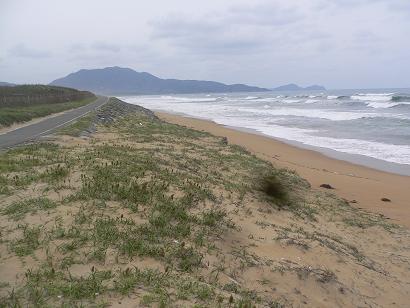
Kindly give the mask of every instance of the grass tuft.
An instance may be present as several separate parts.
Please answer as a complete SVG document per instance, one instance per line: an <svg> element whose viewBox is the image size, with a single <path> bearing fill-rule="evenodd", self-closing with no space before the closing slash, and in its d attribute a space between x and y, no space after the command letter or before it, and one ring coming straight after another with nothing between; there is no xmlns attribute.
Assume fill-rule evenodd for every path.
<svg viewBox="0 0 410 308"><path fill-rule="evenodd" d="M8 215L14 219L14 220L18 220L24 218L27 213L31 213L32 214L37 213L38 210L47 210L52 209L57 207L57 203L47 198L43 197L38 197L16 202L14 202L8 206L4 209L3 214Z"/></svg>
<svg viewBox="0 0 410 308"><path fill-rule="evenodd" d="M41 232L40 227L34 227L30 228L28 225L22 227L23 229L23 236L19 239L15 240L11 242L11 249L16 255L21 257L24 256L31 254L40 246L40 234Z"/></svg>
<svg viewBox="0 0 410 308"><path fill-rule="evenodd" d="M264 177L260 180L259 186L259 190L263 192L271 199L275 202L278 202L278 205L281 206L286 205L284 204L288 202L289 198L288 192L286 188L275 174L271 174Z"/></svg>

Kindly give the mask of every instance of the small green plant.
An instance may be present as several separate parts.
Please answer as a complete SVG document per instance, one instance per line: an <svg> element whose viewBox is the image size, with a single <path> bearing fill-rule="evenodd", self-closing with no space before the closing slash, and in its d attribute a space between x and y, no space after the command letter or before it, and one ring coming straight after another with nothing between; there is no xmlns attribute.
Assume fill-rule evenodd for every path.
<svg viewBox="0 0 410 308"><path fill-rule="evenodd" d="M213 210L206 211L202 213L202 216L201 223L207 226L211 227L215 227L220 223L223 221L226 216L226 212L220 209L214 210L216 209L211 209Z"/></svg>
<svg viewBox="0 0 410 308"><path fill-rule="evenodd" d="M93 268L91 272L88 276L74 277L70 275L65 275L62 271L58 271L47 265L35 271L29 269L26 273L27 282L25 287L29 295L33 300L35 302L45 303L47 299L52 296L57 297L66 298L74 300L89 299L93 299L100 294L104 292L107 288L104 283L112 277L112 273L109 271L98 271Z"/></svg>
<svg viewBox="0 0 410 308"><path fill-rule="evenodd" d="M26 225L27 226L23 226L23 235L21 238L11 242L11 250L18 256L25 256L30 254L34 252L40 245L40 231L41 233L40 227L34 227L30 228L30 227Z"/></svg>
<svg viewBox="0 0 410 308"><path fill-rule="evenodd" d="M46 171L41 174L40 175L40 179L42 179L49 183L56 183L61 181L68 176L69 172L69 170L66 166L58 164L55 166L50 166L52 167L46 169Z"/></svg>
<svg viewBox="0 0 410 308"><path fill-rule="evenodd" d="M12 217L13 219L18 220L24 218L27 213L33 214L40 210L47 210L52 209L57 207L57 203L47 198L43 197L39 197L37 198L33 198L21 201L14 202L8 206L3 210L3 213Z"/></svg>

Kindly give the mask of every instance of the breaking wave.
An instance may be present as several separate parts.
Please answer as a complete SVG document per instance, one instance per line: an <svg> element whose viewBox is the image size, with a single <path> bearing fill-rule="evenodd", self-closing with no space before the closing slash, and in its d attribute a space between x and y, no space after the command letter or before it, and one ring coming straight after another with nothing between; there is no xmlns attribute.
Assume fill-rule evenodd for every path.
<svg viewBox="0 0 410 308"><path fill-rule="evenodd" d="M396 102L410 102L410 96L404 95L394 95L391 99L391 101Z"/></svg>

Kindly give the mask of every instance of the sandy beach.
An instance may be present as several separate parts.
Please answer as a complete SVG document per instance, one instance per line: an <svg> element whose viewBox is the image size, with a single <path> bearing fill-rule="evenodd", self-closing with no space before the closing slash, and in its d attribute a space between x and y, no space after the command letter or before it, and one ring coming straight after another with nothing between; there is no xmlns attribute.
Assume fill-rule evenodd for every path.
<svg viewBox="0 0 410 308"><path fill-rule="evenodd" d="M159 117L171 123L182 125L199 130L206 131L218 136L226 136L229 142L243 146L259 157L268 160L277 166L293 169L304 178L308 180L314 189L326 190L320 187L321 184L330 184L334 189L328 190L351 202L354 206L384 215L396 223L410 228L410 177L380 171L344 161L331 158L315 151L299 148L271 138L237 130L209 121L160 112L156 112ZM381 198L387 198L392 202L383 202Z"/></svg>

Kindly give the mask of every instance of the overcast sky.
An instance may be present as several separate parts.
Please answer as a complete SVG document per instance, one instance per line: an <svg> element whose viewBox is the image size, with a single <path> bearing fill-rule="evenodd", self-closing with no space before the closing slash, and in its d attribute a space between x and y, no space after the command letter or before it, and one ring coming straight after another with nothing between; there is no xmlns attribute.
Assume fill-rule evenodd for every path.
<svg viewBox="0 0 410 308"><path fill-rule="evenodd" d="M0 0L0 81L20 83L46 83L80 69L113 66L129 67L139 71L147 71L160 77L170 78L215 80L227 83L242 83L270 87L293 82L303 85L320 84L330 88L410 87L410 0L208 0L204 1L188 0L109 0Z"/></svg>

